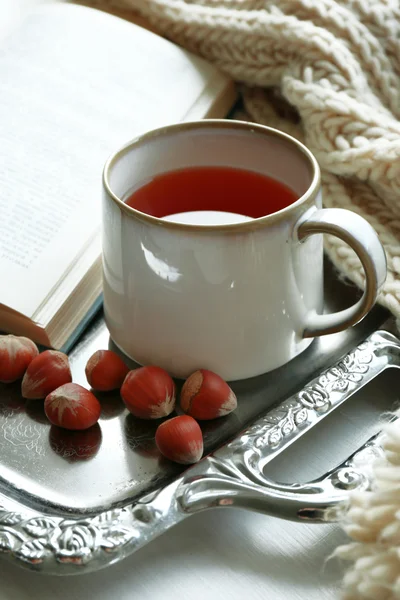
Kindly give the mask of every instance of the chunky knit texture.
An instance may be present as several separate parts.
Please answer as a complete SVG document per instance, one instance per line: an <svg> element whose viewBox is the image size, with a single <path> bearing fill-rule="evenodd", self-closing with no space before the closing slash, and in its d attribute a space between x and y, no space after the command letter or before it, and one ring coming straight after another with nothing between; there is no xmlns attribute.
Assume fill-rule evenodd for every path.
<svg viewBox="0 0 400 600"><path fill-rule="evenodd" d="M400 600L400 446L400 427L398 421L386 425L380 442L384 450L384 456L376 460L373 466L373 477L374 483L372 491L360 493L353 493L348 511L344 520L344 528L353 541L338 548L334 555L352 563L352 567L344 576L344 599L349 600Z"/></svg>
<svg viewBox="0 0 400 600"><path fill-rule="evenodd" d="M388 262L388 277L379 302L400 318L400 8L398 0L88 0L90 5L118 12L127 18L133 10L146 17L159 33L216 64L240 83L247 118L282 130L302 140L314 153L322 169L324 203L326 207L339 207L353 210L368 220L378 233L386 251ZM353 563L344 581L345 598L381 600L400 599L400 495L399 491L400 429L397 425L387 428L388 462L376 468L376 491L355 496L351 500L346 529L355 542L337 550L338 555ZM327 236L326 249L333 263L350 279L360 287L364 286L364 273L354 252L339 239Z"/></svg>

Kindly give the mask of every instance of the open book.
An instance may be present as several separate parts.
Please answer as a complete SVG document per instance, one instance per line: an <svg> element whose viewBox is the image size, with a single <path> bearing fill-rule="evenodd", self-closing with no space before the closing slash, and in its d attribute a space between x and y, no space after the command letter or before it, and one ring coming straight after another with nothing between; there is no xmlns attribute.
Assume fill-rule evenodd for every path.
<svg viewBox="0 0 400 600"><path fill-rule="evenodd" d="M0 54L0 329L29 337L42 345L68 349L101 302L101 178L103 165L110 154L141 132L178 121L225 116L235 99L234 84L214 67L144 28L97 10L78 5L57 4L44 6L30 14L13 33L4 40Z"/></svg>

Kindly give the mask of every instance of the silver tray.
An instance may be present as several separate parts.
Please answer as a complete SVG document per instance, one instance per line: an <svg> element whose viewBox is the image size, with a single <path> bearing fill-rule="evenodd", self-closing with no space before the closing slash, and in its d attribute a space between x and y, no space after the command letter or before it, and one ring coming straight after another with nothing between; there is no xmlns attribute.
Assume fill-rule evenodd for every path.
<svg viewBox="0 0 400 600"><path fill-rule="evenodd" d="M380 449L376 438L372 439L352 457L319 479L307 484L284 485L268 480L263 470L270 461L348 398L386 369L400 366L400 343L390 330L394 326L385 310L376 307L362 323L348 331L316 340L307 351L287 365L269 374L232 385L238 397L238 409L228 417L202 425L205 445L205 458L193 467L184 469L162 458L155 447L154 434L158 423L138 420L127 412L117 393L98 395L102 405L102 414L98 425L85 432L66 432L48 424L41 401L22 401L18 384L0 387L0 553L20 565L49 574L73 574L100 569L124 558L172 526L196 512L213 508L240 507L283 518L317 523L337 520L350 490L369 486L368 471L364 467ZM100 314L70 354L74 381L85 384L84 367L88 358L95 350L113 346ZM326 282L327 310L337 310L354 302L358 290L338 280L327 263Z"/></svg>

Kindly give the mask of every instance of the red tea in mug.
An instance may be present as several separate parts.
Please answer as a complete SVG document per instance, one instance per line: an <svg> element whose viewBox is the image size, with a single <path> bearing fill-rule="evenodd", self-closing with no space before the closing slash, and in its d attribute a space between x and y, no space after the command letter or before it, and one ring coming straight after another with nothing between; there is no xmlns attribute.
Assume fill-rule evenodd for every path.
<svg viewBox="0 0 400 600"><path fill-rule="evenodd" d="M253 218L258 218L275 213L294 203L298 199L298 195L285 185L270 177L251 171L226 167L193 167L168 172L157 176L133 192L126 201L128 205L146 214L160 218L187 212L200 211L212 211L232 213Z"/></svg>

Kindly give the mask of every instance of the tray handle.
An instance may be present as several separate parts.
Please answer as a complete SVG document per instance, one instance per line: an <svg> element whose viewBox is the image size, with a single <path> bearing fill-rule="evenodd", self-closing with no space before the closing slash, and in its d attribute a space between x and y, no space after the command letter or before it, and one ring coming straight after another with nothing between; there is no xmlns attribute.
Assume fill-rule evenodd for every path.
<svg viewBox="0 0 400 600"><path fill-rule="evenodd" d="M310 523L335 522L344 514L350 491L369 489L371 481L371 460L384 456L378 440L380 434L376 434L341 465L317 479L305 484L280 485L266 478L263 485L249 484L227 477L208 474L202 477L193 477L184 482L180 499L181 508L188 514L212 508L231 507L241 508L292 521L305 521Z"/></svg>

